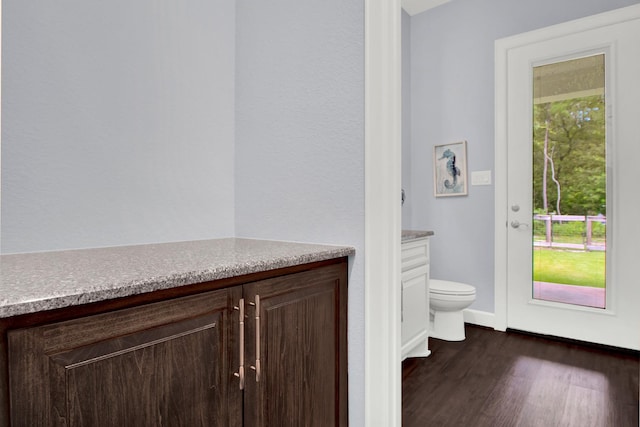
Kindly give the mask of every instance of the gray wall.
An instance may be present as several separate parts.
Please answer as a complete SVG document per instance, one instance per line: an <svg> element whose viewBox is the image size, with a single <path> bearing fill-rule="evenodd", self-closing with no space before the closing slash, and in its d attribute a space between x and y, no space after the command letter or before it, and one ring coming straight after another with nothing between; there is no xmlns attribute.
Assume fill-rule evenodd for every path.
<svg viewBox="0 0 640 427"><path fill-rule="evenodd" d="M364 4L359 0L315 2L222 0L167 1L135 0L50 2L42 0L3 1L2 152L2 253L9 253L235 236L352 245L358 252L350 267L349 302L349 358L350 424L364 425Z"/></svg>
<svg viewBox="0 0 640 427"><path fill-rule="evenodd" d="M3 2L2 97L2 253L9 253L223 237L234 235L234 84L235 2L231 0L156 1L152 0L68 1L27 0Z"/></svg>
<svg viewBox="0 0 640 427"><path fill-rule="evenodd" d="M437 234L431 239L431 277L462 281L474 284L477 288L477 299L472 308L489 312L494 312L494 186L473 186L469 188L469 196L435 199L433 195L432 162L432 146L462 140L468 140L468 171L494 170L494 40L501 38L613 9L638 3L638 0L539 0L534 2L506 0L456 0L412 17L410 23L411 41L411 152L412 224L414 228L432 229Z"/></svg>
<svg viewBox="0 0 640 427"><path fill-rule="evenodd" d="M351 267L349 289L349 401L350 425L364 425L364 263L364 6L361 0L283 1L260 2L237 0L236 77L236 234L241 236L352 245L356 247L356 257Z"/></svg>

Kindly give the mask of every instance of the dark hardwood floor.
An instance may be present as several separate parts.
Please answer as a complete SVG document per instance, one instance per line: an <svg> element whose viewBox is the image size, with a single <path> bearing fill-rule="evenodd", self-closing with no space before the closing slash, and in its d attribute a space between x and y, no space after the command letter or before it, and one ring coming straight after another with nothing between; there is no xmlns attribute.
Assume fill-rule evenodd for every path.
<svg viewBox="0 0 640 427"><path fill-rule="evenodd" d="M637 354L612 351L512 332L505 333L474 326L466 325L467 340L453 343L430 338L431 357L420 359L406 359L403 363L403 427L424 426L533 426L548 427L563 426L589 427L594 426L635 427L639 426L639 359Z"/></svg>

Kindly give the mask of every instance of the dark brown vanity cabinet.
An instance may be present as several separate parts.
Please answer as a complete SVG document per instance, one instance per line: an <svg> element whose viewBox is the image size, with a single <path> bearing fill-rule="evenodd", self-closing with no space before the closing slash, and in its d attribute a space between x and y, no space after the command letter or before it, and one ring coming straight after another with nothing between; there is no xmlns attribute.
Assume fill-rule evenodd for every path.
<svg viewBox="0 0 640 427"><path fill-rule="evenodd" d="M346 270L337 268L320 270L255 282L244 286L244 299L249 304L245 343L247 372L245 386L245 418L250 426L344 426L348 425L347 400L347 305Z"/></svg>
<svg viewBox="0 0 640 427"><path fill-rule="evenodd" d="M75 318L6 331L8 353L10 423L0 425L27 426L347 426L347 361L346 344L347 278L346 259L282 273L277 276L243 283L193 294Z"/></svg>
<svg viewBox="0 0 640 427"><path fill-rule="evenodd" d="M240 298L240 289L230 288L187 297L30 328L12 331L8 335L12 426L82 426L219 425L234 425L229 417L242 409L241 397L233 388L228 374L234 361L232 343L238 326L228 308L232 300Z"/></svg>

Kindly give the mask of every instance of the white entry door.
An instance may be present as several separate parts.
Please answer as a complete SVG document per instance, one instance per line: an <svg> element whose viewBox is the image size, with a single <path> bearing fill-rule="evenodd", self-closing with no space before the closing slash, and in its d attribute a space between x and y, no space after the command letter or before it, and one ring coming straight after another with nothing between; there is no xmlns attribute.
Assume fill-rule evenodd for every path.
<svg viewBox="0 0 640 427"><path fill-rule="evenodd" d="M626 8L498 41L496 45L496 162L505 161L501 183L496 164L496 200L497 220L496 243L496 278L496 314L506 312L506 327L521 330L638 350L640 346L640 159L640 6ZM601 303L586 303L552 296L566 293L591 291L590 287L567 285L573 279L562 279L564 271L554 271L542 279L534 277L534 267L543 258L557 270L573 269L578 273L594 273L598 268L603 282L592 291L600 295ZM582 166L570 157L592 158L597 135L602 137L603 172L587 159ZM602 264L578 262L563 267L564 258L588 256L600 257ZM577 229L584 223L584 232L577 233L578 241L553 236L561 230ZM599 225L605 236L600 248L591 241L593 224ZM586 136L579 133L592 126L596 117L602 118L602 126ZM588 185L600 180L604 194ZM559 177L562 169L562 177L573 176L571 185ZM568 99L580 99L566 111ZM505 292L506 308L498 307ZM603 200L601 210L594 203L594 199Z"/></svg>

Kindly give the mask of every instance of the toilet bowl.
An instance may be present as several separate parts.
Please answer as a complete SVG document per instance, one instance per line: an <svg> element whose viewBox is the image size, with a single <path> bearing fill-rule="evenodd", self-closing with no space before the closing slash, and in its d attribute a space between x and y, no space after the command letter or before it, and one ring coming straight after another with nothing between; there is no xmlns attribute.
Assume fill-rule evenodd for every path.
<svg viewBox="0 0 640 427"><path fill-rule="evenodd" d="M475 287L463 283L434 279L429 280L430 329L429 336L435 338L450 341L461 341L465 339L465 334L463 314L463 310L469 306L474 302L476 293Z"/></svg>

